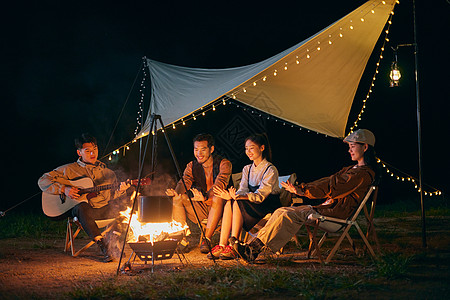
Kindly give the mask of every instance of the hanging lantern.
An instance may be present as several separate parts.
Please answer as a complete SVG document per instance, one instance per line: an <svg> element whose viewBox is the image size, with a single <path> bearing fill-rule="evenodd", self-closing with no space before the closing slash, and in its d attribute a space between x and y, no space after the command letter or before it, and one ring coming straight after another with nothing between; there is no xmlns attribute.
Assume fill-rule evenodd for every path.
<svg viewBox="0 0 450 300"><path fill-rule="evenodd" d="M399 86L399 81L401 77L401 74L399 70L397 65L397 61L394 61L391 66L390 77L390 87L395 87Z"/></svg>

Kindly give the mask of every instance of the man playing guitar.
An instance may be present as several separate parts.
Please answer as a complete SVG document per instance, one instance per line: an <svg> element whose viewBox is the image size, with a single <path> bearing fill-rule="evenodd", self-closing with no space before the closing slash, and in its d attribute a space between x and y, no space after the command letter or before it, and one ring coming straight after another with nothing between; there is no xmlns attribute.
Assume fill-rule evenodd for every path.
<svg viewBox="0 0 450 300"><path fill-rule="evenodd" d="M98 150L96 138L87 134L82 134L80 138L75 139L75 143L79 159L75 162L64 165L42 175L38 182L39 186L43 192L43 209L45 214L51 217L61 218L70 216L77 217L83 228L90 238L96 242L103 254L105 262L112 261L111 253L109 252L98 227L95 220L114 218L118 216L118 212L125 209L129 198L126 194L126 190L130 187L130 183L121 182L119 186L115 173L112 170L108 169L104 163L98 161ZM83 189L79 186L73 184L78 181L91 180L94 186L107 185L119 187L119 189L107 189L92 193L86 194L82 193ZM49 207L45 201L46 196L53 199L58 194L56 203Z"/></svg>

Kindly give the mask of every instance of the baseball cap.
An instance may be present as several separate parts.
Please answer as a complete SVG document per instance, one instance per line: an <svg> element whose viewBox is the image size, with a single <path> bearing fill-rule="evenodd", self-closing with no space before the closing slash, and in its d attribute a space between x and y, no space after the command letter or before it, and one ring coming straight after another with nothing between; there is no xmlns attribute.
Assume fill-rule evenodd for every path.
<svg viewBox="0 0 450 300"><path fill-rule="evenodd" d="M366 129L359 129L351 133L346 137L344 138L344 142L353 142L366 143L369 145L374 146L375 142L375 138L374 134L370 131Z"/></svg>

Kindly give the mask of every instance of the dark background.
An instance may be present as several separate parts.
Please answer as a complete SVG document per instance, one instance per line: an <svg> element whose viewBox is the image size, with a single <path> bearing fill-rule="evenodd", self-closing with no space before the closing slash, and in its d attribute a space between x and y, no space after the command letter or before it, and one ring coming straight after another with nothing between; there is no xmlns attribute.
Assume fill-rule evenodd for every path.
<svg viewBox="0 0 450 300"><path fill-rule="evenodd" d="M17 211L32 210L40 213L40 195L37 180L44 173L60 165L77 159L73 139L82 132L89 132L99 138L100 154L110 152L133 139L140 96L138 89L141 75L131 90L144 56L163 62L190 67L221 68L241 66L264 60L309 37L355 9L365 1L345 0L338 1L215 2L202 3L166 1L162 3L151 1L41 1L9 3L4 7L1 20L2 46L2 159L3 194L0 204L0 210L4 211L27 198L33 197L13 210ZM247 161L242 150L240 155L231 154L221 134L225 125L233 118L244 120L255 130L267 132L273 149L273 161L282 175L296 172L301 181L313 180L333 173L350 163L346 145L337 139L283 125L232 105L226 105L196 121L167 132L182 169L193 158L191 138L197 133L207 131L216 136L218 152L228 154L234 163L233 171L238 173ZM396 8L389 36L390 40L379 69L379 75L359 127L371 129L377 137L376 150L380 158L412 176L418 177L418 157L413 47L401 48L398 53L402 76L400 88L389 88L388 75L392 58L390 46L413 42L412 2L403 0ZM445 0L425 1L417 1L417 15L424 182L448 192L449 143L448 42L450 4ZM419 196L412 186L385 176L380 195L380 203L388 203L408 198L412 205L418 206ZM352 125L367 93L381 46L381 38L368 64L360 84L348 122L348 128ZM133 144L131 151L124 157L118 156L110 162L105 160L123 178L134 178L137 174L137 144ZM160 135L158 153L158 169L175 178L176 174L164 141ZM447 200L443 197L425 197L426 203Z"/></svg>

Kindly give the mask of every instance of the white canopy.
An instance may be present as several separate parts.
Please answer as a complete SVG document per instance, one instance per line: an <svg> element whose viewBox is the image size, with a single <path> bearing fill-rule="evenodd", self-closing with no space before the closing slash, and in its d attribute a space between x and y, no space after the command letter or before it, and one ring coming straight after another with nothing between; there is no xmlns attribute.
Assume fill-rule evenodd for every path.
<svg viewBox="0 0 450 300"><path fill-rule="evenodd" d="M150 107L147 118L137 138L147 135L149 131L151 114L161 115L163 123L167 126L183 118L225 96L229 97L281 119L314 131L335 137L343 137L353 99L368 60L395 4L395 0L370 0L349 14L313 36L276 55L261 62L236 68L214 69L189 68L167 64L148 59L147 61L150 73L152 94Z"/></svg>

